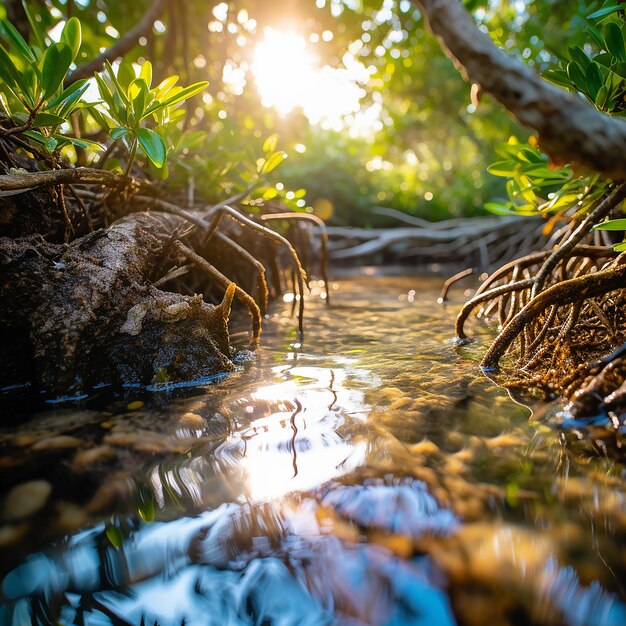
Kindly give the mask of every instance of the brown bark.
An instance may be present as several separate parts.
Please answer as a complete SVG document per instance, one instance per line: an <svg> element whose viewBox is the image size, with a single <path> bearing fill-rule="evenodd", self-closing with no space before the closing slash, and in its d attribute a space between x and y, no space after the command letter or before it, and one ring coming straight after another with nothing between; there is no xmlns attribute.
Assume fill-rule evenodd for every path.
<svg viewBox="0 0 626 626"><path fill-rule="evenodd" d="M577 95L562 90L546 82L521 61L508 55L494 44L489 36L479 30L471 17L458 0L413 0L423 11L431 29L466 80L475 83L501 103L522 125L537 132L540 145L556 163L570 163L586 167L617 180L626 180L626 123L622 120L602 114Z"/></svg>
<svg viewBox="0 0 626 626"><path fill-rule="evenodd" d="M42 392L65 394L88 390L99 383L134 384L158 381L190 380L232 370L227 324L233 294L231 290L222 305L214 306L203 302L201 295L188 296L159 290L152 283L158 266L171 247L173 233L186 223L180 218L172 215L139 213L120 219L110 227L63 245L47 243L39 237L26 240L0 239L0 297L4 304L0 312L0 374L4 385L31 383Z"/></svg>

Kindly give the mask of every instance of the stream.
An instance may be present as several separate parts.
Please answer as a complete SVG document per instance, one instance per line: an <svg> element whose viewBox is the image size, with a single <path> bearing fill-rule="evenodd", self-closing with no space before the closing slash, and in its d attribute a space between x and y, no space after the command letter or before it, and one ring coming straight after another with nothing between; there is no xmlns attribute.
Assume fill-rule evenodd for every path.
<svg viewBox="0 0 626 626"><path fill-rule="evenodd" d="M9 416L0 432L0 625L50 624L159 626L224 625L514 625L623 626L626 622L626 506L624 465L598 452L594 432L562 420L559 406L526 408L481 374L478 363L495 331L475 320L469 327L477 342L458 347L452 340L455 316L466 297L459 287L445 306L437 303L441 279L417 277L381 277L366 268L360 276L332 283L330 308L326 306L322 286L315 282L306 303L304 340L299 343L288 294L266 317L260 349L253 355L242 352L239 371L220 379L125 390L123 396L103 388L86 398L49 400L46 411L25 409L29 416Z"/></svg>

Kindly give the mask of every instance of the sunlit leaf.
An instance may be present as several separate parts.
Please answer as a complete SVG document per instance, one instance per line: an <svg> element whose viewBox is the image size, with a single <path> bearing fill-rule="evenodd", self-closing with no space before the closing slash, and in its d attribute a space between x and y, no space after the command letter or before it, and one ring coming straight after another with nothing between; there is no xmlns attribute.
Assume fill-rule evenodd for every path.
<svg viewBox="0 0 626 626"><path fill-rule="evenodd" d="M280 151L272 154L263 162L259 170L258 169L260 175L268 174L281 164L284 159L287 158L287 153Z"/></svg>
<svg viewBox="0 0 626 626"><path fill-rule="evenodd" d="M72 56L72 62L76 57L80 48L82 39L81 24L77 17L71 17L66 23L63 29L60 40L71 48Z"/></svg>
<svg viewBox="0 0 626 626"><path fill-rule="evenodd" d="M606 16L613 13L618 11L624 8L623 5L618 4L614 5L606 6L590 14L586 19L595 19Z"/></svg>
<svg viewBox="0 0 626 626"><path fill-rule="evenodd" d="M599 230L616 231L626 231L626 219L622 218L618 219L608 220L596 225L592 228Z"/></svg>
<svg viewBox="0 0 626 626"><path fill-rule="evenodd" d="M0 29L6 38L23 58L30 63L36 63L37 61L31 49L14 26L7 19L2 19L0 22Z"/></svg>
<svg viewBox="0 0 626 626"><path fill-rule="evenodd" d="M81 148L93 150L103 150L103 146L97 142L80 138L68 136L65 136L65 139L74 145ZM55 137L59 137L55 135Z"/></svg>
<svg viewBox="0 0 626 626"><path fill-rule="evenodd" d="M163 108L175 105L189 98L190 98L204 90L209 85L208 81L203 81L191 85L182 89L173 95L160 102L159 108Z"/></svg>
<svg viewBox="0 0 626 626"><path fill-rule="evenodd" d="M128 89L128 95L131 100L135 118L140 121L144 116L148 94L148 87L144 79L138 78L131 83Z"/></svg>
<svg viewBox="0 0 626 626"><path fill-rule="evenodd" d="M525 211L511 203L488 202L484 204L484 208L489 212L498 215L505 215L536 214L534 207L530 207Z"/></svg>
<svg viewBox="0 0 626 626"><path fill-rule="evenodd" d="M512 175L515 170L517 166L517 162L510 160L501 160L503 161L498 161L491 164L487 167L487 171L493 175L500 176L504 176L508 177Z"/></svg>
<svg viewBox="0 0 626 626"><path fill-rule="evenodd" d="M175 86L179 79L179 75L173 75L164 79L155 89L155 97L160 100L164 96Z"/></svg>
<svg viewBox="0 0 626 626"><path fill-rule="evenodd" d="M151 129L139 128L136 132L137 138L141 147L151 161L157 168L161 168L165 164L166 158L166 147L164 142L160 135Z"/></svg>
<svg viewBox="0 0 626 626"><path fill-rule="evenodd" d="M117 128L112 128L109 132L109 134L114 141L115 141L129 134L131 130L125 127L115 127Z"/></svg>
<svg viewBox="0 0 626 626"><path fill-rule="evenodd" d="M150 88L152 80L152 64L146 60L142 65L140 71L139 78L144 80L148 88Z"/></svg>
<svg viewBox="0 0 626 626"><path fill-rule="evenodd" d="M46 32L42 28L40 23L36 20L34 15L32 12L28 1L23 0L22 5L24 12L27 18L31 29L37 41L37 43L43 52L46 46L45 41Z"/></svg>
<svg viewBox="0 0 626 626"><path fill-rule="evenodd" d="M56 43L47 48L43 55L42 64L42 79L43 99L46 100L53 96L61 84L72 62L72 51L68 45L63 43Z"/></svg>
<svg viewBox="0 0 626 626"><path fill-rule="evenodd" d="M278 141L278 134L275 133L268 136L265 140L262 148L263 152L267 154L272 153L275 151Z"/></svg>

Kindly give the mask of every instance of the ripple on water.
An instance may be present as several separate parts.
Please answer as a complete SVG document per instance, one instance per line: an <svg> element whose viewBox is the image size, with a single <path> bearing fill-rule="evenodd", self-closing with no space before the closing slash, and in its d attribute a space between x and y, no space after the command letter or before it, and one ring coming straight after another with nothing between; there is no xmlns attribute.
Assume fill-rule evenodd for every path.
<svg viewBox="0 0 626 626"><path fill-rule="evenodd" d="M29 548L32 555L3 579L0 624L58 621L64 624L214 624L450 624L620 626L626 622L623 585L626 558L619 542L626 534L623 466L605 459L577 454L546 418L512 402L506 393L481 376L478 366L486 335L478 328L478 341L460 347L450 342L455 305L436 306L437 285L399 278L345 282L335 291L336 306L327 310L312 292L304 344L293 334L293 320L281 312L273 314L255 359L209 391L169 389L168 395L130 396L99 411L57 409L0 434L0 481L5 487L0 543L4 555ZM10 515L21 485L44 485L17 515ZM38 549L54 538L54 548Z"/></svg>

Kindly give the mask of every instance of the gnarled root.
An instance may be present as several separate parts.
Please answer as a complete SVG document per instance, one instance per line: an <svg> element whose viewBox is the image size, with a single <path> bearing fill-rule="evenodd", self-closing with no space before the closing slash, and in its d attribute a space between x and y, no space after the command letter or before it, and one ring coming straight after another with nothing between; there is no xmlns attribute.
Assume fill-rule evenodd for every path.
<svg viewBox="0 0 626 626"><path fill-rule="evenodd" d="M42 391L65 394L87 389L100 383L136 384L144 382L193 379L232 370L227 324L234 290L228 290L222 304L216 306L205 303L200 295L190 296L159 290L152 282L159 261L168 251L172 233L184 225L183 219L174 215L138 213L120 219L110 227L64 245L50 244L40 240L0 240L0 281L3 303L0 324L2 328L2 378L5 384L31 383Z"/></svg>

